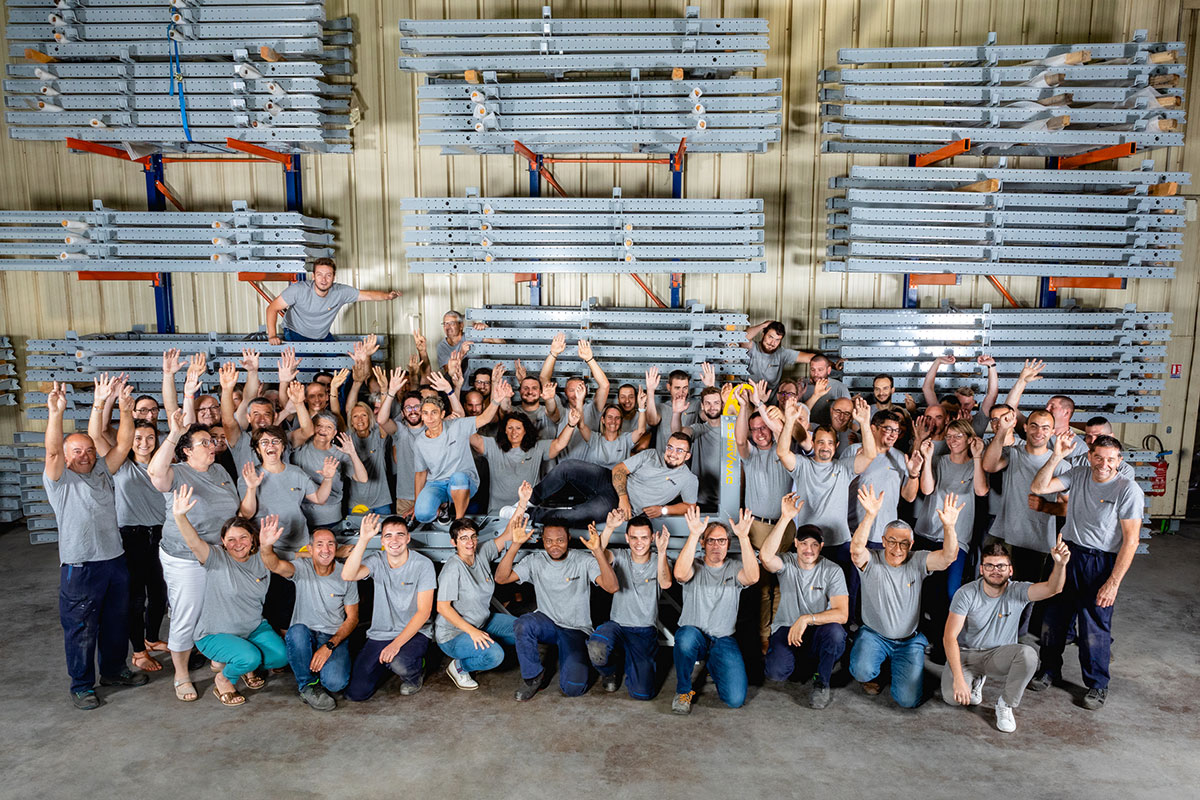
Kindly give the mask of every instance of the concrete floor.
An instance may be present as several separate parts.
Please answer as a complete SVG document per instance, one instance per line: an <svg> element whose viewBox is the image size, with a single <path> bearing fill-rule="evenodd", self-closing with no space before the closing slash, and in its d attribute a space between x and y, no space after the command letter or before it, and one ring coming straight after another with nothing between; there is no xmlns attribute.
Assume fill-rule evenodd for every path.
<svg viewBox="0 0 1200 800"><path fill-rule="evenodd" d="M480 677L480 691L460 692L438 671L416 697L402 698L392 681L371 701L319 715L300 703L289 675L274 677L241 708L222 708L212 695L208 670L197 672L201 700L188 705L174 700L169 670L157 673L146 688L101 690L102 708L80 713L69 704L56 603L56 552L54 546L29 546L23 528L4 534L0 608L0 717L7 731L0 753L0 798L48 798L395 797L414 790L422 797L592 797L596 798L757 797L953 797L980 788L1007 797L1115 797L1196 798L1200 759L1200 645L1196 590L1200 573L1200 526L1188 526L1182 535L1154 539L1149 557L1139 557L1119 597L1111 697L1102 712L1088 712L1075 704L1081 690L1026 695L1015 734L1002 735L993 727L994 688L985 692L986 711L951 708L934 698L915 711L900 710L885 696L868 699L855 685L835 689L833 706L820 712L807 708L807 687L797 684L752 687L747 706L734 712L721 706L709 684L689 718L670 714L672 675L663 694L648 704L594 690L582 698L566 699L553 688L520 706L511 697L518 677L514 665ZM1078 664L1070 648L1066 678L1079 683ZM927 691L936 691L937 672L929 668Z"/></svg>

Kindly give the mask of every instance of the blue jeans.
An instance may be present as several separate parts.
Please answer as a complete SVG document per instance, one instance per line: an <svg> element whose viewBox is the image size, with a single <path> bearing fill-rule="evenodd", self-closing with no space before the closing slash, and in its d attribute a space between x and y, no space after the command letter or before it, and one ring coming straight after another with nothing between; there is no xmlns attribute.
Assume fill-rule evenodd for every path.
<svg viewBox="0 0 1200 800"><path fill-rule="evenodd" d="M118 676L126 667L126 658L129 651L128 628L129 578L124 555L113 559L61 566L59 597L60 622L63 628L67 667L73 693L93 690L95 683L95 662L98 649L101 676Z"/></svg>
<svg viewBox="0 0 1200 800"><path fill-rule="evenodd" d="M331 342L335 340L332 333L328 333L322 338L317 339L306 337L295 332L288 328L284 327L282 331L282 340L292 342Z"/></svg>
<svg viewBox="0 0 1200 800"><path fill-rule="evenodd" d="M240 677L261 667L270 669L281 668L288 663L286 648L282 639L264 619L249 636L244 638L233 634L211 634L196 640L195 644L202 654L211 660L225 664L222 674L234 684Z"/></svg>
<svg viewBox="0 0 1200 800"><path fill-rule="evenodd" d="M586 651L587 632L559 627L543 613L536 611L519 616L514 625L515 643L522 679L532 680L542 674L543 667L538 649L539 643L556 645L558 650L559 686L564 696L579 696L587 692L590 676L589 661Z"/></svg>
<svg viewBox="0 0 1200 800"><path fill-rule="evenodd" d="M369 513L376 514L386 517L392 514L392 504L386 504L369 509Z"/></svg>
<svg viewBox="0 0 1200 800"><path fill-rule="evenodd" d="M418 522L429 522L436 519L439 507L444 503L452 502L450 492L466 490L473 496L478 489L478 479L464 471L454 472L448 479L427 481L415 501L414 510L415 517Z"/></svg>
<svg viewBox="0 0 1200 800"><path fill-rule="evenodd" d="M1040 654L1042 672L1056 678L1060 676L1067 633L1074 619L1078 619L1077 642L1083 682L1087 688L1107 689L1110 678L1109 671L1112 618L1115 606L1101 608L1096 603L1096 594L1111 575L1117 554L1084 547L1070 542L1071 558L1067 565L1064 590L1047 601L1043 621Z"/></svg>
<svg viewBox="0 0 1200 800"><path fill-rule="evenodd" d="M302 624L296 624L289 627L286 633L285 640L287 659L300 689L319 682L324 688L332 692L340 691L345 688L349 681L351 663L348 643L344 642L330 653L318 676L311 672L310 665L314 652L332 638L331 634L315 631Z"/></svg>
<svg viewBox="0 0 1200 800"><path fill-rule="evenodd" d="M686 694L692 690L692 670L699 660L707 660L707 668L716 685L719 697L729 708L739 708L745 703L748 686L748 681L743 657L733 636L711 637L695 626L682 626L675 632L674 657L678 694Z"/></svg>
<svg viewBox="0 0 1200 800"><path fill-rule="evenodd" d="M787 640L789 627L778 628L769 638L769 647L764 660L764 673L769 680L784 681L791 677L796 668L797 659L807 670L816 661L816 673L824 685L829 686L834 666L845 650L846 630L841 624L833 623L807 627L800 646L791 646Z"/></svg>
<svg viewBox="0 0 1200 800"><path fill-rule="evenodd" d="M589 643L603 643L607 656L604 664L592 663L601 674L607 676L618 672L619 666L614 663L613 652L619 648L624 651L624 672L627 690L630 697L637 700L650 700L654 695L655 669L658 646L656 629L652 627L641 627L623 626L609 620L600 625L589 639Z"/></svg>
<svg viewBox="0 0 1200 800"><path fill-rule="evenodd" d="M517 619L513 615L505 613L493 613L481 629L494 640L486 649L477 649L471 637L464 631L445 643L439 643L439 647L447 656L458 661L462 669L468 672L485 671L498 667L504 660L504 650L501 646L501 642L511 647L515 646L514 625Z"/></svg>
<svg viewBox="0 0 1200 800"><path fill-rule="evenodd" d="M424 669L424 658L430 641L428 637L418 632L402 646L392 661L386 664L380 663L379 656L392 640L382 641L368 638L354 662L350 680L345 693L347 699L357 702L369 699L383 681L389 670L400 676L404 682L414 683L421 677Z"/></svg>
<svg viewBox="0 0 1200 800"><path fill-rule="evenodd" d="M925 652L928 641L924 635L918 632L903 640L887 639L864 625L859 628L850 656L850 671L855 680L864 683L874 680L879 674L884 661L891 660L891 695L898 705L908 708L914 708L922 702Z"/></svg>

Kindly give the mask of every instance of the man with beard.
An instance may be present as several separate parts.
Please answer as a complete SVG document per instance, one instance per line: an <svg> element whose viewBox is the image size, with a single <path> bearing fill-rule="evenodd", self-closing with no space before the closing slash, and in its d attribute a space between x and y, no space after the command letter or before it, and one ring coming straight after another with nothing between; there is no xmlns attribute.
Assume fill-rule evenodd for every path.
<svg viewBox="0 0 1200 800"><path fill-rule="evenodd" d="M395 481L396 512L399 516L411 519L416 497L413 439L422 433L424 428L421 418L422 394L418 391L403 392L397 414L393 415L392 408L396 394L402 391L407 382L403 372L399 370L393 370L382 402L376 413L376 420L384 434L392 437Z"/></svg>
<svg viewBox="0 0 1200 800"><path fill-rule="evenodd" d="M686 399L672 399L672 432L683 432L692 437L693 445L692 468L697 477L699 485L698 502L705 507L715 507L718 499L722 460L725 452L721 418L724 404L721 390L714 387L707 387L701 392L698 419L690 426L683 425L682 420L688 405Z"/></svg>
<svg viewBox="0 0 1200 800"><path fill-rule="evenodd" d="M1119 474L1123 449L1120 441L1110 436L1099 436L1091 443L1088 466L1080 466L1061 473L1058 468L1074 449L1074 436L1068 432L1057 440L1052 454L1033 479L1033 493L1071 492L1061 539L1070 543L1073 556L1069 564L1065 591L1047 606L1043 627L1041 655L1043 673L1029 687L1035 691L1043 690L1060 677L1067 630L1075 619L1079 620L1077 641L1082 674L1087 691L1082 706L1093 711L1103 706L1108 694L1112 618L1118 591L1136 553L1144 509L1144 492L1134 481Z"/></svg>
<svg viewBox="0 0 1200 800"><path fill-rule="evenodd" d="M612 487L617 497L617 505L628 518L640 512L653 519L660 516L684 514L697 504L698 479L686 466L692 455L692 438L685 433L673 433L668 440L664 455L660 457L656 451L645 450L625 460L613 469Z"/></svg>
<svg viewBox="0 0 1200 800"><path fill-rule="evenodd" d="M262 562L272 572L294 583L296 593L294 609L285 638L288 661L297 682L300 698L315 711L331 711L337 706L331 692L341 692L349 683L351 663L347 639L358 624L358 588L356 582L345 580L340 570L336 570L335 558L338 546L333 532L327 528L317 528L312 532L309 544L310 558L280 559L272 548L283 529L276 527L271 535L264 533L259 540ZM363 517L361 528L371 528L372 536L380 516L369 514Z"/></svg>
<svg viewBox="0 0 1200 800"><path fill-rule="evenodd" d="M811 418L817 425L831 425L831 404L839 398L849 398L850 394L846 386L840 381L831 377L833 366L832 360L821 354L810 355L809 366L810 382L799 400L809 405Z"/></svg>
<svg viewBox="0 0 1200 800"><path fill-rule="evenodd" d="M615 651L623 651L626 686L630 697L637 700L651 700L654 694L658 635L657 628L659 595L672 586L670 562L668 558L669 533L665 526L655 536L649 518L639 515L628 521L625 533L628 549L613 551L607 549L608 542L623 518L618 510L609 514L600 538L601 546L617 577L618 589L614 595L609 620L597 627L587 641L587 650L590 661L600 674L602 687L608 693L617 692L622 677L620 665L612 663ZM657 553L652 558L651 541ZM594 524L589 531L594 535Z"/></svg>
<svg viewBox="0 0 1200 800"><path fill-rule="evenodd" d="M560 418L554 382L543 383L538 377L527 375L519 383L520 402L517 409L526 415L538 430L540 439L554 439L557 435ZM511 400L506 399L500 407L503 414L507 414L512 408Z"/></svg>
<svg viewBox="0 0 1200 800"><path fill-rule="evenodd" d="M282 342L276 330L279 313L284 312L282 341L334 341L330 330L341 308L345 305L360 301L388 301L400 297L401 292L393 290L383 291L359 290L345 284L335 283L336 265L331 258L318 258L314 263L312 280L293 283L282 291L268 306L266 312L266 325L269 344L278 345Z"/></svg>
<svg viewBox="0 0 1200 800"><path fill-rule="evenodd" d="M259 352L244 349L240 364L246 370L247 376L242 404L234 402L234 391L237 385L237 373L223 375L221 379L221 424L224 431L228 449L232 456L235 468L239 473L245 463L259 464L259 459L251 444L252 434L256 431L276 424L276 405L265 397L256 396L260 384L258 376ZM298 429L311 435L312 427L311 418L302 398L302 385L294 382L297 361L290 347L281 355L279 371L280 391L287 393L296 409ZM285 451L283 461L290 461L290 454Z"/></svg>
<svg viewBox="0 0 1200 800"><path fill-rule="evenodd" d="M979 705L982 701L982 688L988 676L1004 681L1004 688L995 705L997 729L1012 733L1016 727L1013 713L1037 668L1038 658L1033 647L1018 643L1018 625L1024 608L1031 603L1048 599L1062 591L1071 553L1060 537L1051 553L1054 566L1048 581L1035 584L1011 580L1012 566L1007 547L999 541L983 548L980 579L960 587L952 600L943 638L946 659L941 682L943 700L950 705Z"/></svg>
<svg viewBox="0 0 1200 800"><path fill-rule="evenodd" d="M774 390L781 382L784 370L793 364L807 362L812 358L812 354L800 352L783 346L787 331L781 322L768 320L746 329L746 341L742 346L750 351L748 374L751 382L765 381L768 388ZM761 333L761 340L757 339Z"/></svg>
<svg viewBox="0 0 1200 800"><path fill-rule="evenodd" d="M954 395L960 405L961 418L969 419L978 436L983 434L988 427L990 409L997 399L998 391L998 374L993 356L981 355L976 359L976 364L987 367L988 373L986 392L982 403L977 404L973 386L960 386L955 389ZM957 362L953 355L935 357L923 380L922 391L927 407L931 407L939 402L935 386L937 372L943 365L953 365Z"/></svg>
<svg viewBox="0 0 1200 800"><path fill-rule="evenodd" d="M542 532L543 550L532 554L514 566L515 553L532 537L532 528L513 528L513 542L497 566L494 578L496 585L518 582L533 583L538 604L536 611L521 615L513 625L522 682L514 694L517 701L529 701L548 683L538 648L539 643L557 645L559 685L564 696L580 696L587 691L589 680L589 661L586 642L592 631L590 607L590 584L594 583L612 595L619 589L618 582L599 535L593 529L583 542L591 557L578 550L569 550L569 532L561 523L547 523Z"/></svg>
<svg viewBox="0 0 1200 800"><path fill-rule="evenodd" d="M698 413L698 400L693 400L690 395L690 377L687 372L677 369L669 373L667 380L668 397L663 401L656 400L659 378L659 370L653 369L647 372L647 389L649 396L647 411L647 425L655 429L656 435L655 448L660 457L664 455L671 432L670 426L673 415L673 405L676 400L687 399L690 404L681 419L681 425L692 425ZM706 362L701 364L702 385L708 387L715 386L715 373L711 365Z"/></svg>

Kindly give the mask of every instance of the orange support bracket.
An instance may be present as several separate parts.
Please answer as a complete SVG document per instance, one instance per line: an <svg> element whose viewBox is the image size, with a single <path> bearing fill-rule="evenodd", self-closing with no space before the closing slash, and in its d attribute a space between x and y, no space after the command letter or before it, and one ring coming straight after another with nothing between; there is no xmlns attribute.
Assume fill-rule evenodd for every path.
<svg viewBox="0 0 1200 800"><path fill-rule="evenodd" d="M517 140L513 140L515 152L528 160L532 168L554 188L560 196L567 197L566 193L559 184L547 168L539 160L539 156Z"/></svg>
<svg viewBox="0 0 1200 800"><path fill-rule="evenodd" d="M160 285L160 273L152 272L108 271L80 271L76 273L78 281L133 281L150 280L155 287Z"/></svg>
<svg viewBox="0 0 1200 800"><path fill-rule="evenodd" d="M1049 282L1049 291L1056 291L1066 288L1111 289L1126 289L1126 278L1093 278L1071 277L1050 277Z"/></svg>
<svg viewBox="0 0 1200 800"><path fill-rule="evenodd" d="M965 138L950 143L929 153L914 155L912 166L919 167L926 167L960 154L969 152L972 146L971 139Z"/></svg>
<svg viewBox="0 0 1200 800"><path fill-rule="evenodd" d="M1137 152L1137 143L1126 143L1106 147L1072 156L1055 157L1050 159L1050 168L1057 169L1071 169L1103 161L1122 158L1132 155Z"/></svg>
<svg viewBox="0 0 1200 800"><path fill-rule="evenodd" d="M527 283L537 280L537 274L533 273L513 273L513 280L514 284Z"/></svg>
<svg viewBox="0 0 1200 800"><path fill-rule="evenodd" d="M69 137L64 140L68 149L92 153L122 160L145 164L149 162L149 156L137 159L131 158L127 152L119 148Z"/></svg>
<svg viewBox="0 0 1200 800"><path fill-rule="evenodd" d="M186 211L183 205L176 198L169 187L162 180L155 180L155 185L158 191L173 205L180 211Z"/></svg>
<svg viewBox="0 0 1200 800"><path fill-rule="evenodd" d="M683 169L683 162L686 151L686 146L687 136L681 138L680 144L676 152L672 157L671 162L671 169L676 172L681 172Z"/></svg>
<svg viewBox="0 0 1200 800"><path fill-rule="evenodd" d="M226 144L230 149L256 156L281 164L289 169L293 160L290 154L278 152L261 146L227 137Z"/></svg>
<svg viewBox="0 0 1200 800"><path fill-rule="evenodd" d="M294 283L298 280L294 273L276 273L254 272L237 272L237 280L244 282L257 282L270 281Z"/></svg>
<svg viewBox="0 0 1200 800"><path fill-rule="evenodd" d="M931 274L909 273L909 286L912 287L926 285L935 286L956 285L958 281L958 274L951 274L941 273Z"/></svg>

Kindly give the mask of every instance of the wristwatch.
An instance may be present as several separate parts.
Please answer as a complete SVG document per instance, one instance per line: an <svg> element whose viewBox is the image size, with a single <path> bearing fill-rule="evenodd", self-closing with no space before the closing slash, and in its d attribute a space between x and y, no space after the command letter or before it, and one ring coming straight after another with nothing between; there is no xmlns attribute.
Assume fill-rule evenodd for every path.
<svg viewBox="0 0 1200 800"><path fill-rule="evenodd" d="M335 650L337 646L331 641L326 641L322 646L330 650L331 652Z"/></svg>

